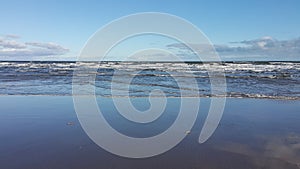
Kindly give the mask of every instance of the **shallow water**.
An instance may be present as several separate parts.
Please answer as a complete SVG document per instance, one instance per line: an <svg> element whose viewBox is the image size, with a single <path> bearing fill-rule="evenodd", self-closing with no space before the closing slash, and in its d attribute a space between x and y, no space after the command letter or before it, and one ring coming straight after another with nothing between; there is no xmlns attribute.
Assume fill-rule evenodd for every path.
<svg viewBox="0 0 300 169"><path fill-rule="evenodd" d="M76 117L71 97L67 96L0 96L0 168L11 169L29 168L34 169L45 169L49 168L62 169L70 168L77 169L115 168L130 169L152 168L171 169L197 168L206 169L246 169L250 168L295 169L300 162L300 101L263 99L228 99L222 120L216 131L208 141L202 144L198 144L198 139L210 102L210 98L202 98L200 107L199 115L195 124L191 131L181 143L166 153L154 157L143 159L129 159L116 156L104 150L91 141L82 129ZM170 126L177 114L180 98L169 98L166 110L158 120L148 124L136 124L125 119L118 114L113 106L111 98L98 97L99 105L108 121L115 129L124 134L136 137L148 137L160 133ZM144 110L150 106L146 98L132 98L133 103L138 109Z"/></svg>

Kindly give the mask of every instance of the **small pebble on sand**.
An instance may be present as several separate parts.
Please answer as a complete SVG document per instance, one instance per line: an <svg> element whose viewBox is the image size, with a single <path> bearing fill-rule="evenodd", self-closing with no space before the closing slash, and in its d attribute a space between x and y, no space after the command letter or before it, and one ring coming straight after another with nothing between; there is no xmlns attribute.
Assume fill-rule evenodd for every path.
<svg viewBox="0 0 300 169"><path fill-rule="evenodd" d="M187 135L191 133L192 132L189 130L184 133Z"/></svg>
<svg viewBox="0 0 300 169"><path fill-rule="evenodd" d="M67 125L72 126L74 125L74 122L67 122Z"/></svg>

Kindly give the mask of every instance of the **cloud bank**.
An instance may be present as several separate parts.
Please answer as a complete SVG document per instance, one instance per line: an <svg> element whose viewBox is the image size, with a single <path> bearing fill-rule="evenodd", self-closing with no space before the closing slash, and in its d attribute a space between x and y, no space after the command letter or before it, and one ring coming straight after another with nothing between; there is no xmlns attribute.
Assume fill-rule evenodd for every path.
<svg viewBox="0 0 300 169"><path fill-rule="evenodd" d="M268 36L257 39L240 41L236 42L231 42L227 44L215 44L214 47L223 61L276 61L276 60L283 61L300 61L300 38L285 40L278 40ZM11 34L9 35L0 36L0 60L22 60L41 59L60 60L67 59L63 57L70 50L58 44L50 42L21 42L20 36ZM198 60L195 54L187 48L187 46L181 43L173 43L165 46L165 50L169 50L183 59L181 60L189 61ZM197 50L198 53L209 57L211 53L210 46L207 44L187 44ZM143 52L143 57L148 58L158 58L157 60L163 59L172 61L169 54L164 53L162 54L157 53L147 56Z"/></svg>
<svg viewBox="0 0 300 169"><path fill-rule="evenodd" d="M293 39L287 40L278 40L271 37L262 37L262 38L251 40L247 40L236 42L231 42L227 45L214 45L216 50L223 60L229 60L300 60L300 38ZM187 47L183 44L177 43L173 43L166 46L171 49L176 49L180 53L187 53ZM205 54L205 49L207 48L207 44L188 44L191 46L195 47L199 53Z"/></svg>
<svg viewBox="0 0 300 169"><path fill-rule="evenodd" d="M60 56L65 54L69 52L69 49L66 48L54 43L50 42L22 42L20 41L20 37L16 35L5 35L4 37L0 37L0 57L7 58L17 57L21 57L26 59L30 58L48 56Z"/></svg>

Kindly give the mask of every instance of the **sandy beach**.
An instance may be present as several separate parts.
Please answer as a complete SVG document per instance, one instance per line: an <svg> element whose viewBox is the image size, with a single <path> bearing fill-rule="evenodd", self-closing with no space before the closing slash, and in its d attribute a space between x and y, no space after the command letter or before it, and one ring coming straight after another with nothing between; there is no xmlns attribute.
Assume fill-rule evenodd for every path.
<svg viewBox="0 0 300 169"><path fill-rule="evenodd" d="M64 96L0 96L0 104L0 167L13 169L26 168L34 169L49 168L62 169L67 168L78 169L87 168L91 169L106 168L120 168L124 169L139 168L159 168L163 169L170 168L174 169L191 168L211 169L248 168L274 168L296 169L300 161L300 139L298 123L300 119L299 113L300 107L299 101L263 99L228 99L224 114L220 124L212 137L203 144L198 144L198 139L210 100L206 98L201 98L201 106L197 120L193 128L183 141L171 150L158 156L142 159L132 159L116 156L104 150L98 146L83 132L73 107L72 97ZM131 122L121 117L112 107L111 98L98 98L99 105L108 120L116 130L125 134L137 137L147 137L161 132L171 125L176 117L176 105L181 100L178 98L169 98L170 107L166 109L166 115L149 124L145 124L138 128ZM141 109L149 107L145 98L136 98L131 100Z"/></svg>

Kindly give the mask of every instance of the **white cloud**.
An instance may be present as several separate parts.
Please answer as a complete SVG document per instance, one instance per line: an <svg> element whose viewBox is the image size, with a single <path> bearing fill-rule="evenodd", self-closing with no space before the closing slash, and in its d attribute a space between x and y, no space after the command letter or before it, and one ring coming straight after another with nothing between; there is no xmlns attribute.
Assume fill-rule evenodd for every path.
<svg viewBox="0 0 300 169"><path fill-rule="evenodd" d="M43 53L45 55L62 55L68 52L70 50L68 49L63 47L57 44L50 42L46 43L36 42L26 42L28 43L24 43L28 46L32 47L32 49L34 49L38 51Z"/></svg>
<svg viewBox="0 0 300 169"><path fill-rule="evenodd" d="M70 50L60 45L50 42L45 43L43 42L26 42L24 43L19 40L15 40L20 37L16 35L7 35L3 37L0 37L0 57L10 57L8 58L17 57L23 57L26 59L34 57L49 56L58 56L66 54Z"/></svg>
<svg viewBox="0 0 300 169"><path fill-rule="evenodd" d="M251 40L247 40L236 42L232 42L228 45L214 45L216 50L223 59L236 59L241 60L245 59L252 60L250 59L265 60L300 60L300 38L293 39L287 40L278 40L268 36L257 39ZM180 52L188 50L183 44L175 43L176 44L171 44L166 47L173 48L177 48ZM205 45L201 44L189 44L197 48L197 52L205 54Z"/></svg>
<svg viewBox="0 0 300 169"><path fill-rule="evenodd" d="M11 39L19 39L21 37L19 35L13 34L9 34L5 35L6 38Z"/></svg>
<svg viewBox="0 0 300 169"><path fill-rule="evenodd" d="M14 40L0 39L0 48L5 49L9 48L8 49L14 48L12 49L21 49L26 48L26 45L24 43L18 42Z"/></svg>

